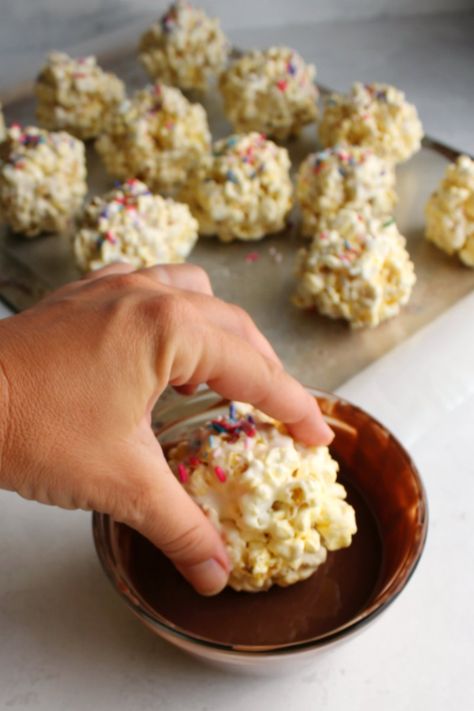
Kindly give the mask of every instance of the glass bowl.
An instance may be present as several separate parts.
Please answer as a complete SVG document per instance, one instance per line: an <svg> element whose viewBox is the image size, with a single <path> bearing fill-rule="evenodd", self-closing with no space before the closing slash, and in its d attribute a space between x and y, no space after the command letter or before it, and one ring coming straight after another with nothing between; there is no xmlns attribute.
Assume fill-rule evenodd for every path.
<svg viewBox="0 0 474 711"><path fill-rule="evenodd" d="M328 560L307 580L286 588L275 586L268 592L240 593L227 589L217 596L209 598L198 596L167 559L139 534L105 514L93 513L93 533L98 556L107 575L133 613L155 633L187 652L213 663L257 671L287 670L347 639L372 621L393 602L408 582L422 554L427 532L427 500L420 476L408 453L388 430L363 410L335 395L308 388L317 400L326 419L337 434L330 450L340 465L339 479L348 490L348 501L355 507L358 529L350 548L328 554ZM154 422L157 435L164 448L205 422L225 412L229 403L208 389L189 397L177 396L158 404Z"/></svg>

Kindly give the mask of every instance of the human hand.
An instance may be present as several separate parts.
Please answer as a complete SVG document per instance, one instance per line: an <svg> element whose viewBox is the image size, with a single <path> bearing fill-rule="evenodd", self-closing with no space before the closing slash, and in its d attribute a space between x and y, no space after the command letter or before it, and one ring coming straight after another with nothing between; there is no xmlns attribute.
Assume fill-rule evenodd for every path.
<svg viewBox="0 0 474 711"><path fill-rule="evenodd" d="M226 398L246 401L287 424L293 436L309 444L327 444L333 435L325 423L314 399L283 369L272 348L244 311L213 297L208 278L202 270L191 265L159 266L135 272L128 265L114 265L54 292L32 309L0 322L0 487L18 492L23 497L70 509L98 510L138 530L165 553L199 593L214 594L225 586L230 568L224 545L215 529L182 488L169 469L151 427L151 410L168 383L187 392L203 382Z"/></svg>

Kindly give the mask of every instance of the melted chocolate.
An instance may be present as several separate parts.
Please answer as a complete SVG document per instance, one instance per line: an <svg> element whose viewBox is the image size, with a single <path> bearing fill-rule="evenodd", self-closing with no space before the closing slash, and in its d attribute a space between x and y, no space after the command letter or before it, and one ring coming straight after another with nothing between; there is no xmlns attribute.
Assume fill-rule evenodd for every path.
<svg viewBox="0 0 474 711"><path fill-rule="evenodd" d="M327 561L307 580L285 588L274 586L269 591L257 593L236 592L228 588L216 597L207 598L198 595L180 575L166 557L137 532L122 525L118 538L126 561L127 577L138 596L167 622L177 628L205 639L235 645L268 645L303 641L331 631L349 621L365 607L376 590L382 567L382 546L375 519L367 503L342 470L339 479L348 492L348 501L355 507L358 530L349 548L328 553Z"/></svg>

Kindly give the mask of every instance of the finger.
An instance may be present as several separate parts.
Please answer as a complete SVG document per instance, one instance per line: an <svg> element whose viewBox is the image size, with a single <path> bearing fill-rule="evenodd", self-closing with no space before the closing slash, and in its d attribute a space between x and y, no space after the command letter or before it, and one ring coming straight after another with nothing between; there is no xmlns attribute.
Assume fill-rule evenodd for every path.
<svg viewBox="0 0 474 711"><path fill-rule="evenodd" d="M147 457L139 457L129 465L140 469L139 483L134 496L137 503L132 510L122 510L123 500L119 501L117 510L111 512L113 517L123 521L137 530L167 555L176 567L198 592L205 595L212 595L221 591L227 583L230 565L224 544L219 534L200 508L194 503L170 470L158 442L153 438L153 444L149 443Z"/></svg>
<svg viewBox="0 0 474 711"><path fill-rule="evenodd" d="M188 338L180 340L180 346L172 365L169 380L172 385L194 384L203 382L225 398L245 401L286 424L291 434L297 439L309 445L329 444L335 435L324 420L316 401L298 382L270 359L264 356L245 340L197 319L189 318L188 323Z"/></svg>
<svg viewBox="0 0 474 711"><path fill-rule="evenodd" d="M188 263L183 264L159 265L140 270L140 274L148 277L154 281L171 287L212 296L213 292L209 278L205 270L198 266Z"/></svg>
<svg viewBox="0 0 474 711"><path fill-rule="evenodd" d="M136 270L133 266L125 262L115 262L113 263L101 268L87 272L81 276L81 281L91 281L99 279L106 276L132 273Z"/></svg>
<svg viewBox="0 0 474 711"><path fill-rule="evenodd" d="M281 362L270 343L257 327L248 313L243 309L236 305L227 303L215 297L211 298L205 295L199 294L191 294L187 297L205 316L212 324L245 340L255 348L263 355L281 366Z"/></svg>

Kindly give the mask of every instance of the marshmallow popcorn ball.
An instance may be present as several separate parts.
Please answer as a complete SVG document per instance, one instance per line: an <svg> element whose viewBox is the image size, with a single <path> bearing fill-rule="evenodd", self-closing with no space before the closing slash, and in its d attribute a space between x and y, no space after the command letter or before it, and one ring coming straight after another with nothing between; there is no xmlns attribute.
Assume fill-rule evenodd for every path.
<svg viewBox="0 0 474 711"><path fill-rule="evenodd" d="M319 127L319 137L324 147L342 144L371 148L377 155L395 163L406 161L420 148L423 131L415 106L406 101L404 93L392 86L378 83L366 84L356 82L348 95L334 93L326 100L325 109Z"/></svg>
<svg viewBox="0 0 474 711"><path fill-rule="evenodd" d="M192 172L179 198L190 205L191 211L198 221L201 234L218 236L222 241L227 242L237 239L246 240L256 240L283 229L286 217L291 208L292 198L292 186L289 174L290 164L287 150L278 146L256 132L244 135L234 135L216 142L211 155L204 155L199 165Z"/></svg>
<svg viewBox="0 0 474 711"><path fill-rule="evenodd" d="M382 321L398 314L401 306L407 303L416 279L413 264L405 247L407 241L400 234L392 217L377 218L369 210L363 213L345 207L324 230L316 233L310 246L299 251L297 261L297 274L298 284L293 303L302 308L316 308L321 314L337 319L344 318L355 328L376 326Z"/></svg>
<svg viewBox="0 0 474 711"><path fill-rule="evenodd" d="M344 207L359 209L370 206L374 214L379 215L390 214L396 202L395 177L392 165L380 158L369 148L337 146L308 156L301 165L298 174L296 190L296 196L301 209L303 234L310 236L323 227L326 220L331 220Z"/></svg>
<svg viewBox="0 0 474 711"><path fill-rule="evenodd" d="M37 109L37 119L41 126L51 130L64 130L84 140L96 137L104 128L108 119L125 97L124 84L115 75L105 72L97 65L95 57L91 56L78 59L74 59L63 53L55 52L49 55L48 60L38 76L35 87L35 91L38 102Z"/></svg>
<svg viewBox="0 0 474 711"><path fill-rule="evenodd" d="M32 237L42 232L61 232L65 230L75 214L80 208L87 189L85 155L84 144L65 132L50 132L29 126L24 128L15 123L7 131L5 140L0 145L0 210L3 220L16 232Z"/></svg>
<svg viewBox="0 0 474 711"><path fill-rule="evenodd" d="M309 447L294 441L283 425L247 405L232 402L228 415L213 420L173 448L168 455L169 465L189 494L204 511L224 538L232 567L229 584L233 589L254 592L266 590L273 585L287 586L309 577L326 559L328 552L349 546L357 529L354 509L345 501L346 491L337 481L338 464L331 456L327 447Z"/></svg>
<svg viewBox="0 0 474 711"><path fill-rule="evenodd" d="M118 179L137 178L143 180L154 191L172 192L185 181L189 170L210 148L210 136L205 109L199 104L190 103L178 89L157 83L138 91L133 98L122 103L109 123L106 130L96 141L96 148L110 174Z"/></svg>
<svg viewBox="0 0 474 711"><path fill-rule="evenodd" d="M96 197L86 206L74 240L74 249L78 265L85 271L96 269L117 261L125 261L137 268L148 267L158 263L174 263L184 261L194 246L198 236L197 230L198 226L187 206L151 193L145 184L135 179L130 180L101 197Z"/></svg>
<svg viewBox="0 0 474 711"><path fill-rule="evenodd" d="M273 47L265 51L251 51L232 64L228 70L221 75L219 85L224 102L225 113L237 132L258 131L281 140L298 134L303 126L314 121L317 116L317 108L316 104L318 93L314 81L316 71L313 65L306 64L298 52L286 47Z"/></svg>
<svg viewBox="0 0 474 711"><path fill-rule="evenodd" d="M230 47L227 39L222 31L218 20L209 18L203 11L186 2L174 2L164 15L145 32L140 40L139 51L140 60L152 78L185 89L206 89L209 79L220 72L225 66Z"/></svg>
<svg viewBox="0 0 474 711"><path fill-rule="evenodd" d="M474 267L474 161L465 155L459 157L455 163L449 165L440 186L431 196L427 203L425 211L426 221L426 238L449 254L456 254L466 266Z"/></svg>

